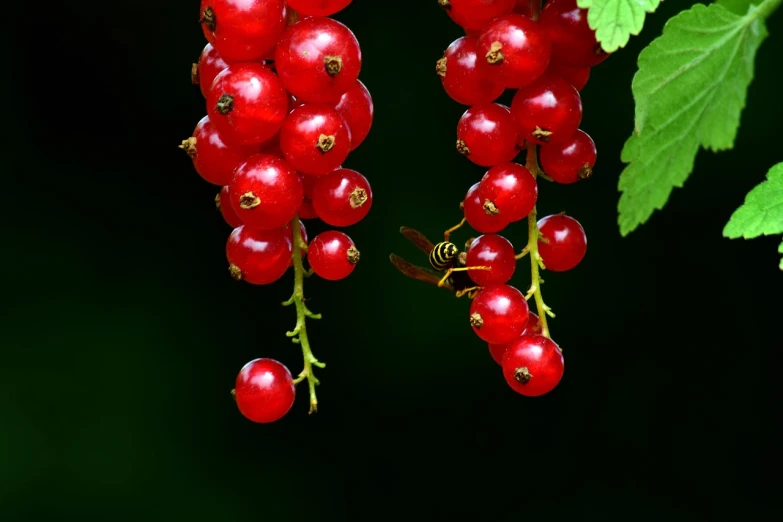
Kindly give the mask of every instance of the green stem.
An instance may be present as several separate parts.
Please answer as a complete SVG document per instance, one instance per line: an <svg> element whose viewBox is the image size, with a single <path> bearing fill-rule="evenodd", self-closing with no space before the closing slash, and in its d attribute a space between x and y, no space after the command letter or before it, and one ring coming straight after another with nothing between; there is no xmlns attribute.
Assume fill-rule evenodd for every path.
<svg viewBox="0 0 783 522"><path fill-rule="evenodd" d="M765 19L769 17L781 4L783 0L766 0L760 4L757 9L756 14L761 17Z"/></svg>
<svg viewBox="0 0 783 522"><path fill-rule="evenodd" d="M537 212L535 206L528 217L528 231L529 233L528 244L524 249L530 254L531 268L531 286L527 294L526 298L534 297L539 317L539 321L542 335L549 338L550 334L547 322L547 315L555 317L551 310L544 302L541 287L540 269L545 268L538 249L538 244L540 232L537 226ZM531 143L527 145L527 159L526 166L535 178L541 173L537 160L536 145Z"/></svg>
<svg viewBox="0 0 783 522"><path fill-rule="evenodd" d="M531 17L534 21L539 21L540 14L542 7L542 0L530 0L531 5L530 9Z"/></svg>
<svg viewBox="0 0 783 522"><path fill-rule="evenodd" d="M306 307L303 289L303 282L306 274L302 261L302 254L308 249L301 237L301 230L299 218L295 216L291 223L293 243L292 256L295 275L294 290L290 299L282 304L286 306L295 305L297 316L295 328L286 334L295 343L299 344L303 352L304 367L302 371L294 381L295 385L307 379L310 397L310 413L317 412L317 400L315 388L319 383L313 372L313 367L325 368L325 364L318 361L314 356L311 350L306 329L306 319L321 319L321 314L314 314Z"/></svg>

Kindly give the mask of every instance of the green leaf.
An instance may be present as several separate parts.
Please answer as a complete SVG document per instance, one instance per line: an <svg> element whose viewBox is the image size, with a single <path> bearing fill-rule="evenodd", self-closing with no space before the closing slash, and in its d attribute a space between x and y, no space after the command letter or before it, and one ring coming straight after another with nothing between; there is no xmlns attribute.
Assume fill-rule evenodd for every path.
<svg viewBox="0 0 783 522"><path fill-rule="evenodd" d="M661 35L641 52L632 86L636 107L635 130L624 146L621 157L627 165L620 177L619 189L622 193L618 206L620 231L623 237L648 220L654 210L663 208L673 188L682 186L693 168L695 157L701 146L715 151L731 148L735 139L742 110L746 102L747 88L752 79L755 53L767 34L758 9L753 6L745 16L739 16L716 4L708 6L697 4L673 17L666 24Z"/></svg>
<svg viewBox="0 0 783 522"><path fill-rule="evenodd" d="M762 0L717 0L716 3L721 5L727 9L737 14L742 15L748 12L750 5L756 5L762 2Z"/></svg>
<svg viewBox="0 0 783 522"><path fill-rule="evenodd" d="M631 35L638 35L641 31L647 13L653 13L662 0L577 0L577 6L588 9L588 23L591 28L596 31L596 38L606 52L611 53L627 44Z"/></svg>
<svg viewBox="0 0 783 522"><path fill-rule="evenodd" d="M783 234L783 163L779 163L771 168L767 174L767 180L754 187L746 196L744 204L734 212L724 229L723 236L730 238L741 238L749 239L764 235Z"/></svg>

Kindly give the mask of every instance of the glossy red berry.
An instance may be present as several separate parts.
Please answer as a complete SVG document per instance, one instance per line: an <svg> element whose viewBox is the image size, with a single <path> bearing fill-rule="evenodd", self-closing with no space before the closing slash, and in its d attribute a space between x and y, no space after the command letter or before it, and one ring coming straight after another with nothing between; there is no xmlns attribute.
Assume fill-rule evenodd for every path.
<svg viewBox="0 0 783 522"><path fill-rule="evenodd" d="M480 236L473 241L467 250L466 266L486 266L491 270L469 270L468 273L471 279L479 286L487 286L507 283L513 275L516 267L515 251L513 245L504 237L494 234L486 234Z"/></svg>
<svg viewBox="0 0 783 522"><path fill-rule="evenodd" d="M492 285L481 289L471 303L469 321L475 333L485 342L500 344L509 342L519 337L526 326L529 313L527 302L523 294L517 289L508 285Z"/></svg>
<svg viewBox="0 0 783 522"><path fill-rule="evenodd" d="M538 194L538 186L531 172L525 167L516 163L505 163L491 167L479 182L478 197L483 202L488 202L487 206L494 209L509 222L514 222L526 218L536 205Z"/></svg>
<svg viewBox="0 0 783 522"><path fill-rule="evenodd" d="M362 63L360 47L353 33L344 25L332 19L320 17L311 17L300 21L288 28L275 50L275 68L287 90L302 101L313 103L337 103L342 95L352 87L358 78Z"/></svg>
<svg viewBox="0 0 783 522"><path fill-rule="evenodd" d="M463 209L465 217L469 225L475 230L485 234L498 232L504 229L510 222L492 205L490 200L486 199L482 200L478 192L480 183L476 183L469 189L463 202Z"/></svg>
<svg viewBox="0 0 783 522"><path fill-rule="evenodd" d="M201 54L198 62L193 70L193 83L199 85L204 98L208 97L212 83L217 75L223 70L228 67L228 63L223 60L211 44L207 43Z"/></svg>
<svg viewBox="0 0 783 522"><path fill-rule="evenodd" d="M502 365L504 377L511 388L518 393L531 397L543 395L553 390L561 380L564 372L564 360L560 348L549 338L539 335L525 335L513 342L507 349L503 358Z"/></svg>
<svg viewBox="0 0 783 522"><path fill-rule="evenodd" d="M205 115L194 129L192 137L182 142L181 148L191 157L196 171L204 180L215 185L225 185L229 183L237 166L257 151L254 146L239 146L226 144L209 118Z"/></svg>
<svg viewBox="0 0 783 522"><path fill-rule="evenodd" d="M571 138L580 125L582 117L582 106L580 94L571 84L561 78L549 75L545 75L533 84L517 91L512 101L511 109L517 132L527 140L538 144L564 142Z"/></svg>
<svg viewBox="0 0 783 522"><path fill-rule="evenodd" d="M488 343L489 351L493 359L497 364L502 366L503 357L505 354L508 348L514 344L516 340L507 343L499 344ZM541 335L541 328L538 315L531 311L529 314L527 323L521 335L521 336L530 335Z"/></svg>
<svg viewBox="0 0 783 522"><path fill-rule="evenodd" d="M270 423L278 420L287 414L294 402L295 396L295 387L291 373L284 365L275 360L264 358L250 361L242 368L237 377L234 393L237 405L243 416L256 423Z"/></svg>
<svg viewBox="0 0 783 522"><path fill-rule="evenodd" d="M578 129L570 139L562 143L541 145L539 153L541 166L547 176L557 183L570 184L591 177L597 154L595 143L588 134Z"/></svg>
<svg viewBox="0 0 783 522"><path fill-rule="evenodd" d="M577 91L581 91L589 80L591 69L590 67L572 67L563 65L556 63L550 63L547 73L565 80L577 89Z"/></svg>
<svg viewBox="0 0 783 522"><path fill-rule="evenodd" d="M245 224L251 227L265 230L283 227L295 216L303 200L303 189L299 174L283 159L267 154L257 154L249 158L236 169L235 174L229 186L229 198L235 212Z"/></svg>
<svg viewBox="0 0 783 522"><path fill-rule="evenodd" d="M552 43L552 61L575 67L592 67L606 59L608 55L601 47L595 37L595 33L589 26L587 19L588 10L577 7L576 0L548 0L541 13L540 25Z"/></svg>
<svg viewBox="0 0 783 522"><path fill-rule="evenodd" d="M368 214L372 205L372 191L369 183L366 178L356 171L348 169L339 169L319 178L312 191L312 201L315 212L321 220L330 225L340 227L346 227L358 223Z"/></svg>
<svg viewBox="0 0 783 522"><path fill-rule="evenodd" d="M207 108L210 119L226 142L247 145L260 144L274 137L280 129L289 107L289 98L282 84L274 73L258 63L242 63L229 66L216 76L207 99Z"/></svg>
<svg viewBox="0 0 783 522"><path fill-rule="evenodd" d="M526 16L528 17L532 17L532 0L516 0L516 4L513 10L514 13Z"/></svg>
<svg viewBox="0 0 783 522"><path fill-rule="evenodd" d="M290 230L287 234L282 228L267 230L254 229L243 225L234 229L228 239L226 249L230 275L236 280L258 285L268 284L280 279L289 267L292 253L292 244L290 238Z"/></svg>
<svg viewBox="0 0 783 522"><path fill-rule="evenodd" d="M503 86L487 79L478 66L476 50L478 38L474 36L467 36L458 39L451 43L440 60L436 63L436 71L440 78L444 89L448 96L458 103L470 106L485 104L495 101L505 90Z"/></svg>
<svg viewBox="0 0 783 522"><path fill-rule="evenodd" d="M244 224L240 218L233 209L230 200L228 189L229 188L226 184L215 197L215 203L217 208L226 222L228 224L233 228L241 227Z"/></svg>
<svg viewBox="0 0 783 522"><path fill-rule="evenodd" d="M309 245L308 256L310 267L318 276L328 280L340 280L351 274L359 261L360 255L353 242L346 234L336 231L326 231L316 236Z"/></svg>
<svg viewBox="0 0 783 522"><path fill-rule="evenodd" d="M350 4L352 0L286 0L288 5L295 10L301 15L312 16L329 16L342 10Z"/></svg>
<svg viewBox="0 0 783 522"><path fill-rule="evenodd" d="M499 104L492 103L473 107L465 111L458 123L456 148L458 152L464 155L475 164L487 167L511 161L518 154L517 145L517 134L515 125L509 109Z"/></svg>
<svg viewBox="0 0 783 522"><path fill-rule="evenodd" d="M318 216L314 209L312 201L313 193L313 188L318 180L315 176L299 175L302 182L303 190L303 200L299 210L298 214L301 219L316 219Z"/></svg>
<svg viewBox="0 0 783 522"><path fill-rule="evenodd" d="M545 242L539 239L538 244L538 249L546 269L555 272L561 272L569 270L578 265L586 254L587 243L586 234L580 223L569 216L558 214L545 217L538 221L538 227Z"/></svg>
<svg viewBox="0 0 783 522"><path fill-rule="evenodd" d="M335 108L338 114L343 118L347 125L350 132L351 146L351 150L356 149L365 139L369 133L372 125L374 114L374 105L369 91L361 81L357 80L354 84L340 99Z"/></svg>
<svg viewBox="0 0 783 522"><path fill-rule="evenodd" d="M515 6L517 0L439 0L440 5L454 22L467 30L480 30L490 22L497 17L511 13Z"/></svg>
<svg viewBox="0 0 783 522"><path fill-rule="evenodd" d="M201 0L201 23L204 34L209 42L213 44L224 59L232 62L258 60L264 58L273 48L286 29L285 2L281 0Z"/></svg>
<svg viewBox="0 0 783 522"><path fill-rule="evenodd" d="M550 60L551 47L548 39L537 23L522 15L512 14L493 20L483 31L478 39L477 48L478 61L480 69L487 78L507 88L519 88L531 84L545 72Z"/></svg>
<svg viewBox="0 0 783 522"><path fill-rule="evenodd" d="M317 175L324 175L338 168L347 158L351 148L350 134L347 126L336 110L325 105L305 104L294 109L286 117L280 132L280 147L289 163L302 174Z"/></svg>

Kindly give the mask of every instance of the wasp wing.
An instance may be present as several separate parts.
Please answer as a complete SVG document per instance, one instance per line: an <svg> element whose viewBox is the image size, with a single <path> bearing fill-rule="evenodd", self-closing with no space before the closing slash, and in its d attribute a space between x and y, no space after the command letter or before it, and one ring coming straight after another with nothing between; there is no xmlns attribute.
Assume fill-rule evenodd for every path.
<svg viewBox="0 0 783 522"><path fill-rule="evenodd" d="M428 256L429 256L434 248L434 244L430 241L420 232L409 227L404 226L400 228L400 233L402 234L413 243Z"/></svg>
<svg viewBox="0 0 783 522"><path fill-rule="evenodd" d="M442 276L441 276L430 270L414 265L398 256L395 254L391 254L390 259L392 263L401 273L410 278L418 280L437 286ZM456 291L450 280L447 280L442 287L452 292Z"/></svg>

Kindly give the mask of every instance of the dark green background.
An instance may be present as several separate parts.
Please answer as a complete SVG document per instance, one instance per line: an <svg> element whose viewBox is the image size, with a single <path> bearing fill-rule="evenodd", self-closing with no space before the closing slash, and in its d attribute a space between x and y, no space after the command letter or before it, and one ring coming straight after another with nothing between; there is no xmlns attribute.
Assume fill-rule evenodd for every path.
<svg viewBox="0 0 783 522"><path fill-rule="evenodd" d="M354 30L364 49L363 79L374 96L377 117L370 136L345 164L370 178L376 199L368 219L348 230L363 254L354 276L340 282L306 281L311 308L326 317L310 326L315 354L323 360L320 413L308 417L306 393L301 393L291 413L275 425L254 425L239 415L229 394L238 369L253 357L273 356L298 373L302 355L283 335L294 323L293 310L277 305L291 293L291 277L265 288L236 284L227 273L223 247L230 231L213 207L214 188L201 181L178 146L205 112L203 97L189 82L189 68L205 43L197 22L197 0L138 2L19 4L5 11L3 89L3 248L0 372L0 518L3 522L40 520L187 521L444 519L458 513L480 520L715 520L718 516L760 521L781 512L774 498L781 460L771 455L780 441L781 296L783 289L776 238L732 242L721 237L722 227L748 191L781 156L780 56L783 52L783 17L779 12L769 23L772 35L762 46L735 150L718 154L700 153L693 176L647 224L623 240L615 224L620 150L633 125L632 78L638 51L660 32L665 19L693 2L664 2L632 44L597 68L584 92L584 127L600 149L595 178L577 186L541 186L541 214L565 211L579 219L589 235L588 255L577 270L546 276L545 298L559 316L551 322L554 339L564 348L567 370L560 387L548 396L531 400L514 394L467 323L467 301L400 276L387 261L390 251L424 263L423 257L397 233L399 225L415 226L434 238L459 218L458 201L483 172L453 151L455 124L464 109L445 97L433 64L460 31L430 0L357 1L337 17ZM523 223L507 230L518 248L526 239ZM513 281L523 290L530 283L526 262Z"/></svg>

